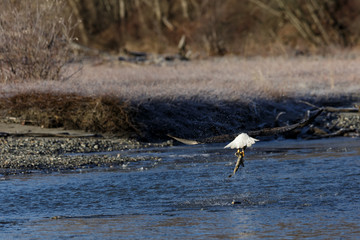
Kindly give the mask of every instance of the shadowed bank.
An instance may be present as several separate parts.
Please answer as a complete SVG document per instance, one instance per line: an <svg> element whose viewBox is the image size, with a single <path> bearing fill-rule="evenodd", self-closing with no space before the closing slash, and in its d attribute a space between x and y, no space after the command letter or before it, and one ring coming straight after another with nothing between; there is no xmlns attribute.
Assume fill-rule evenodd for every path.
<svg viewBox="0 0 360 240"><path fill-rule="evenodd" d="M217 136L267 128L272 128L290 125L298 122L305 117L306 110L315 110L298 99L286 99L279 101L259 99L249 104L238 102L220 102L214 103L203 101L180 100L166 101L150 101L136 104L131 102L125 102L116 97L88 97L71 94L26 93L0 99L1 112L3 117L3 121L40 126L47 128L59 128L85 130L89 132L125 138L133 138L144 141L152 141L167 140L169 135L190 139L203 139ZM308 137L333 132L342 128L351 128L353 134L358 134L358 119L359 113L348 114L346 123L341 117L343 113L328 113L324 112L313 122L311 127L302 128L275 135L287 138ZM351 107L354 103L359 101L359 96L353 95L324 99L317 99L314 103L320 106L332 106ZM320 128L323 133L316 133Z"/></svg>

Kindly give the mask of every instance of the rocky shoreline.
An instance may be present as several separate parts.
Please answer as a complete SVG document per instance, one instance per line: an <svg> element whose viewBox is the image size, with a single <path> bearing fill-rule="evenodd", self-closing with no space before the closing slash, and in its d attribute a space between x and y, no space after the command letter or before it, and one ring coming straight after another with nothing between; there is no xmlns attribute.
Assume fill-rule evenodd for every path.
<svg viewBox="0 0 360 240"><path fill-rule="evenodd" d="M133 140L119 139L91 138L49 138L27 137L9 137L0 139L1 144L0 155L0 174L5 175L23 173L65 171L79 169L99 167L115 167L131 161L156 160L161 159L150 157L131 157L123 156L120 152L126 150L153 147L162 147L172 145L171 141L160 143L141 143ZM105 154L105 152L112 152L112 154ZM98 154L89 154L91 153L100 153Z"/></svg>

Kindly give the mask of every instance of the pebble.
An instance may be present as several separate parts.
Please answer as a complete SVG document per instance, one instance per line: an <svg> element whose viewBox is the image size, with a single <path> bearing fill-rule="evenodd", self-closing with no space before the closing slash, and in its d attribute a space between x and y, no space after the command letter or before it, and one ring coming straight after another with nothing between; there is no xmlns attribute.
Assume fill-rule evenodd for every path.
<svg viewBox="0 0 360 240"><path fill-rule="evenodd" d="M0 174L5 174L28 173L34 170L48 172L86 168L90 168L99 166L103 167L118 166L122 166L124 163L132 161L155 160L155 157L128 157L118 154L92 154L76 155L71 153L91 153L98 152L119 151L138 148L158 147L171 146L173 141L158 143L146 144L132 140L121 139L77 138L46 138L24 137L9 137L5 138L0 138Z"/></svg>

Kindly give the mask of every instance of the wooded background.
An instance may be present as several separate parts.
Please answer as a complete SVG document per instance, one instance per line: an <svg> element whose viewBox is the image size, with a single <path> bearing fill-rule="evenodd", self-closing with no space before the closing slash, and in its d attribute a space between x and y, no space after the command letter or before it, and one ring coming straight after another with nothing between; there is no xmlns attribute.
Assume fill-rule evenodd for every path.
<svg viewBox="0 0 360 240"><path fill-rule="evenodd" d="M92 48L118 53L125 48L132 51L142 51L158 53L166 53L177 51L177 47L181 38L185 37L188 50L204 55L215 55L234 54L246 56L257 55L277 55L286 54L290 52L298 54L323 53L335 48L342 48L351 49L359 47L360 27L360 1L354 0L222 0L56 0L52 1L44 0L2 0L0 4L0 14L4 15L15 8L19 14L23 11L32 12L39 12L40 6L56 3L56 7L47 10L46 21L52 16L56 19L71 19L71 23L76 27L70 28L77 43ZM7 17L1 17L2 25L6 21L11 24L11 19ZM23 23L34 24L39 24L39 21L27 21ZM23 14L26 18L30 17Z"/></svg>
<svg viewBox="0 0 360 240"><path fill-rule="evenodd" d="M125 47L133 50L159 52L167 52L177 47L179 41L184 34L189 47L194 51L202 51L209 55L222 55L228 53L244 55L256 55L283 54L291 50L303 53L321 51L329 47L338 47L351 48L359 45L360 27L360 1L352 0L245 0L147 0L66 0L75 19L81 20L77 27L77 35L82 44L106 50L117 51Z"/></svg>

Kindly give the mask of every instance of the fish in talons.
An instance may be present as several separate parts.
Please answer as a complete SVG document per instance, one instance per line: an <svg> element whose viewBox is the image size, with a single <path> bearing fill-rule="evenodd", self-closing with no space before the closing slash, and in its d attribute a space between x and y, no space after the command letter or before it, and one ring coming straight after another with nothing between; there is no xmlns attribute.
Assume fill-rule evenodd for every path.
<svg viewBox="0 0 360 240"><path fill-rule="evenodd" d="M245 150L246 148L251 146L251 145L255 144L256 141L260 141L259 140L251 137L245 133L241 133L231 142L224 147L225 148L237 149L235 156L237 156L238 157L233 173L228 176L231 177L235 175L235 174L238 170L240 166L244 167L244 162Z"/></svg>

